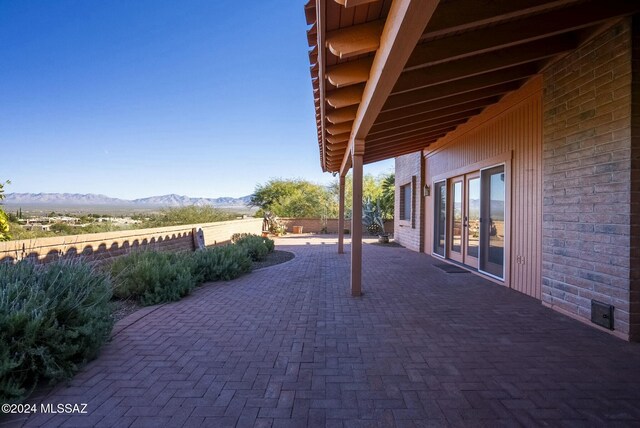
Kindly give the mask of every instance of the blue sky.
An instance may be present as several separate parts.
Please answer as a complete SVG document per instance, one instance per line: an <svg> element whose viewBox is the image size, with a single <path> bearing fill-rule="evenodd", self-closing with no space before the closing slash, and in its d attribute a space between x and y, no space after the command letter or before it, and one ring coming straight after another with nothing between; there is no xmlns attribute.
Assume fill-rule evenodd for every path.
<svg viewBox="0 0 640 428"><path fill-rule="evenodd" d="M116 197L131 198L171 193L205 197L250 195L256 185L274 177L304 178L326 184L333 178L320 170L306 42L303 0L237 2L233 0L101 0L20 0L0 0L0 180L12 180L6 192L46 192L101 193ZM365 167L365 173L391 172L393 160Z"/></svg>

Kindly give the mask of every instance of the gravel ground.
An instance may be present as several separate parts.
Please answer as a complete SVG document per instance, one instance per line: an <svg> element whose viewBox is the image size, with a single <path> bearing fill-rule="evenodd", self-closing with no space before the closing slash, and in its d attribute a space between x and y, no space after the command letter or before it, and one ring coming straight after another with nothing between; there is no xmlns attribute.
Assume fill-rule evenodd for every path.
<svg viewBox="0 0 640 428"><path fill-rule="evenodd" d="M292 252L276 250L269 254L264 261L256 262L254 261L252 265L252 269L256 270L275 265L288 261L294 258L295 256Z"/></svg>
<svg viewBox="0 0 640 428"><path fill-rule="evenodd" d="M265 260L258 262L252 262L252 270L256 270L283 263L292 259L296 256L292 252L275 250L267 256ZM111 302L112 306L112 316L115 322L120 320L142 308L142 307L134 301L127 300L127 301L115 300Z"/></svg>

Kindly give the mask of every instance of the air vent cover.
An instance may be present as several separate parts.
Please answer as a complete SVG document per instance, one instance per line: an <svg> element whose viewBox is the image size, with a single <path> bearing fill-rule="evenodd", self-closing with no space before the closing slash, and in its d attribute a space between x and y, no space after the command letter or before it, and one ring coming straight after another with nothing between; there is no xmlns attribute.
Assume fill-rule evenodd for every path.
<svg viewBox="0 0 640 428"><path fill-rule="evenodd" d="M614 317L613 319L614 306L606 304L602 302L595 300L591 300L591 321L596 324L611 330L615 329L614 328Z"/></svg>

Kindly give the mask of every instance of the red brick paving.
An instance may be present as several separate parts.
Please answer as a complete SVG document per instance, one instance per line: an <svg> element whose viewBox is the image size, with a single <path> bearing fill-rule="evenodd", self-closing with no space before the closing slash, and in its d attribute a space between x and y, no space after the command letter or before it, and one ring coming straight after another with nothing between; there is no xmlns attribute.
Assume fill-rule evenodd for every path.
<svg viewBox="0 0 640 428"><path fill-rule="evenodd" d="M278 248L294 252L297 257L288 263L260 270L234 281L204 286L180 302L161 306L119 332L97 358L67 384L56 387L43 401L47 403L87 403L88 415L36 415L26 420L25 426L186 427L226 427L513 426L638 426L640 422L640 344L629 344L543 307L540 302L470 274L448 274L432 266L438 260L397 247L364 245L364 297L350 298L348 279L349 254L338 255L335 238L302 235L278 240ZM4 425L21 422L14 419Z"/></svg>

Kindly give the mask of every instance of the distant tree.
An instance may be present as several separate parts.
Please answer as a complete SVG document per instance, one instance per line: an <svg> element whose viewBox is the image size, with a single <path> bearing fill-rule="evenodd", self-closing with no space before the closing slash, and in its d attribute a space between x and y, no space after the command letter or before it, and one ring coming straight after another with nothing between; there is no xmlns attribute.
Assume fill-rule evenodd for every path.
<svg viewBox="0 0 640 428"><path fill-rule="evenodd" d="M395 174L391 173L383 178L381 182L381 186L382 190L381 195L379 201L382 214L383 219L392 219L394 214L395 196Z"/></svg>
<svg viewBox="0 0 640 428"><path fill-rule="evenodd" d="M193 205L184 207L166 209L158 214L152 214L145 218L143 227L158 227L193 224L206 223L229 220L236 218L236 214L218 209L211 206L197 206Z"/></svg>
<svg viewBox="0 0 640 428"><path fill-rule="evenodd" d="M383 213L383 218L388 219L393 217L393 194L395 191L394 185L395 181L393 172L390 174L381 174L376 177L371 174L365 174L363 177L363 202L368 200L372 201L375 206L379 200ZM351 217L352 205L352 175L348 174L345 178L345 212L347 217ZM339 195L339 179L336 179L330 187L336 201ZM391 180L391 199L389 202L389 189L385 194L384 184L387 180Z"/></svg>
<svg viewBox="0 0 640 428"><path fill-rule="evenodd" d="M0 209L0 241L6 241L11 239L10 232L9 234L10 228L10 224L9 219L7 215L4 210ZM0 201L5 198L4 191L4 186L10 184L9 180L3 182L5 183L0 182Z"/></svg>
<svg viewBox="0 0 640 428"><path fill-rule="evenodd" d="M257 185L251 198L251 205L260 208L256 216L262 216L265 211L269 211L280 217L304 218L331 217L337 215L337 204L330 191L327 187L304 180L298 179L272 179L266 183Z"/></svg>

